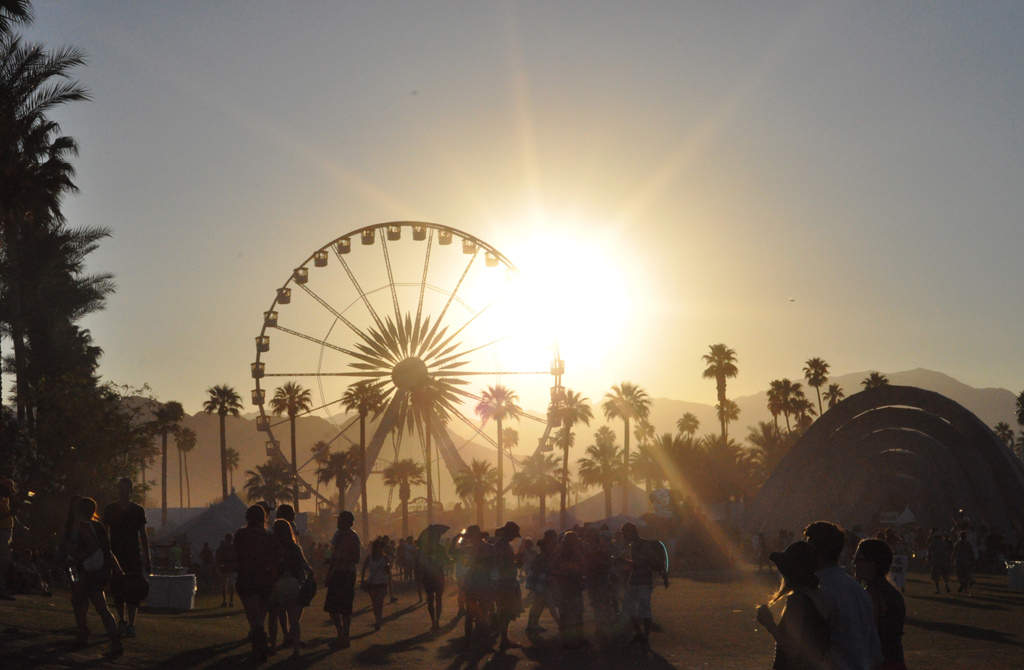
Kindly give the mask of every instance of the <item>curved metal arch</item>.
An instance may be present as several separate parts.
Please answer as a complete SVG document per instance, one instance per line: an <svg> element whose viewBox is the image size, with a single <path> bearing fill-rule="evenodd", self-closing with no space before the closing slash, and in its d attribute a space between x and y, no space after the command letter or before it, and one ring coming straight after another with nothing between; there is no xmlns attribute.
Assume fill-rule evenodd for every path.
<svg viewBox="0 0 1024 670"><path fill-rule="evenodd" d="M979 515L998 525L1024 521L1024 469L986 425L967 409L941 394L913 387L889 386L853 394L827 412L814 423L782 461L763 486L750 508L748 523L757 528L782 519L806 521L823 509L815 502L814 509L800 509L800 501L793 494L803 486L811 485L819 489L811 499L831 498L833 504L843 501L851 475L874 466L858 458L858 451L865 452L864 441L873 435L896 430L915 431L921 437L904 440L929 453L929 461L935 468L930 476L936 486L975 506Z"/></svg>

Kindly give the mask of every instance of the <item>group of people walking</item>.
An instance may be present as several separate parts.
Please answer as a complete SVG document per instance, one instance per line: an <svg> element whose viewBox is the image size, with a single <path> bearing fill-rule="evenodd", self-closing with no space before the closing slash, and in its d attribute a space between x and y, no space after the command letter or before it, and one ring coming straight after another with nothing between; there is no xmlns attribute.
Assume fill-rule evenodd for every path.
<svg viewBox="0 0 1024 670"><path fill-rule="evenodd" d="M809 525L804 531L804 539L792 543L782 552L774 552L769 556L781 575L781 585L769 603L757 608L756 619L775 640L774 670L905 670L902 640L905 606L901 592L886 578L894 558L892 548L882 539L864 539L858 544L853 557L854 577L838 565L847 534L835 524L822 521ZM780 618L777 622L769 606L784 599L785 605Z"/></svg>

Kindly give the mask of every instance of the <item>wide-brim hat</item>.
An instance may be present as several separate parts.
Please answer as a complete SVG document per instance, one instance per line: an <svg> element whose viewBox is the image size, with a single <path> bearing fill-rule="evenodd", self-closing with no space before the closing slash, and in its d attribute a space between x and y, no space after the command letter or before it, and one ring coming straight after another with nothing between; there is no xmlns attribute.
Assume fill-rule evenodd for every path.
<svg viewBox="0 0 1024 670"><path fill-rule="evenodd" d="M769 555L769 560L776 565L783 574L801 573L805 574L814 572L817 565L817 552L809 542L803 541L792 542L783 552L774 552Z"/></svg>
<svg viewBox="0 0 1024 670"><path fill-rule="evenodd" d="M520 537L520 527L514 522L508 521L501 528L497 529L495 535L500 534L509 540L511 540Z"/></svg>

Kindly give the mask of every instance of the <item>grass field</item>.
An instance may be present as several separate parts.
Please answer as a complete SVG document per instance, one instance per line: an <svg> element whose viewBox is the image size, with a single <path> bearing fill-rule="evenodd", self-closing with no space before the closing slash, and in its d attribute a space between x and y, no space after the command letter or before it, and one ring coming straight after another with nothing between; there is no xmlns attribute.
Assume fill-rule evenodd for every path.
<svg viewBox="0 0 1024 670"><path fill-rule="evenodd" d="M563 652L557 644L554 623L545 615L546 632L531 645L523 633L524 616L513 624L513 634L527 646L504 654L467 649L462 642L460 622L450 621L455 612L454 597L447 598L445 620L450 622L439 635L428 634L429 620L424 607L417 605L415 593L401 592L398 603L385 607L386 623L382 630L374 633L365 593L357 594L352 648L334 651L329 644L334 632L322 610L322 590L303 618L304 651L298 659L290 659L287 652L279 652L264 666L272 668L397 667L406 670L433 668L460 670L467 668L522 669L586 668L721 669L770 668L772 644L768 635L753 624L754 604L765 600L776 584L770 575L742 574L676 577L668 590L657 588L654 599L656 633L652 635L652 653L646 657L629 648L615 653L592 650ZM97 616L90 614L93 643L82 650L72 650L74 623L66 593L54 597L22 596L15 602L0 601L0 666L6 670L25 667L44 668L112 667L117 668L236 668L248 665L245 620L240 608L220 608L220 597L200 596L194 611L177 614L142 613L137 621L138 638L125 641L126 655L112 662L101 657L107 645ZM909 669L1024 669L1024 594L1007 591L1004 577L982 577L973 597L937 594L923 575L912 575L907 587L907 623L904 641Z"/></svg>

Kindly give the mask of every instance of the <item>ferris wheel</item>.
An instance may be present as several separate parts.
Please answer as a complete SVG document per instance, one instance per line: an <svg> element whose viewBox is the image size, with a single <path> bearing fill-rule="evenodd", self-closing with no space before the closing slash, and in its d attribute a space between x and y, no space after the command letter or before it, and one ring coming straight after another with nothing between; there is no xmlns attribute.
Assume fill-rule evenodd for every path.
<svg viewBox="0 0 1024 670"><path fill-rule="evenodd" d="M322 415L339 428L328 444L358 445L357 416L346 417L341 403L344 390L354 384L367 384L378 391L383 403L365 443L366 472L411 450L426 457L429 496L431 445L437 450L438 483L442 461L451 475L468 468L461 452L471 442L497 449L497 440L482 429L473 412L480 390L500 383L515 389L547 390L554 375L550 398L557 397L564 365L548 347L538 346L513 326L525 307L516 292L517 269L498 249L465 232L435 223L402 221L367 225L327 242L292 270L263 315L250 374L255 382L251 400L258 408L257 429L266 432L267 457L288 460L274 431L290 420L270 411L267 389L289 380L308 386L316 395L311 407L297 415ZM304 495L328 502L309 481L311 459L296 465L298 484ZM525 412L523 417L545 425L538 448L546 449L552 422ZM381 452L390 445L390 459Z"/></svg>

